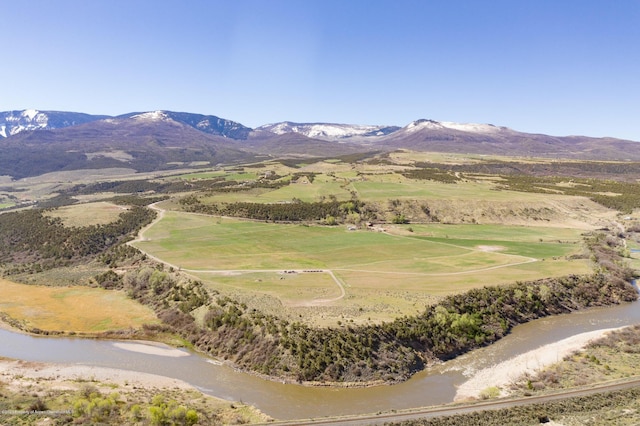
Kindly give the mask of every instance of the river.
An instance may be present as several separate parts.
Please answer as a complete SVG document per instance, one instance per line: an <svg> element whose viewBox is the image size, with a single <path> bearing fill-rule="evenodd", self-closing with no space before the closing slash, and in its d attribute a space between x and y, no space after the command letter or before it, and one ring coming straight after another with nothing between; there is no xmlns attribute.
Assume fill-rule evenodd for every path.
<svg viewBox="0 0 640 426"><path fill-rule="evenodd" d="M76 338L36 337L0 329L0 356L39 362L68 363L117 368L161 375L186 381L210 395L253 405L272 417L282 420L365 413L433 405L452 402L458 386L474 371L493 365L544 345L584 332L640 323L640 301L612 307L592 309L576 313L540 319L514 328L511 334L490 346L483 348L417 374L406 382L395 385L356 389L318 388L267 381L249 374L238 372L227 366L214 364L207 357L186 351L183 357L170 357L131 351L113 341Z"/></svg>

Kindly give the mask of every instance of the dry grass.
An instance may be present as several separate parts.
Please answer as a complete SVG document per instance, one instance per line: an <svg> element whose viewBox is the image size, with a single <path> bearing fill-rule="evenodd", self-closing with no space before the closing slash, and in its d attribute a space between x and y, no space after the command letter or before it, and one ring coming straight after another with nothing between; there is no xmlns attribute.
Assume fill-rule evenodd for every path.
<svg viewBox="0 0 640 426"><path fill-rule="evenodd" d="M70 331L84 333L91 333L132 328L138 328L145 324L159 322L151 310L126 297L125 293L100 289L81 287L50 287L20 284L0 279L0 291L3 296L0 302L0 311L14 319L20 321L28 328L36 328L48 331Z"/></svg>
<svg viewBox="0 0 640 426"><path fill-rule="evenodd" d="M317 303L323 300L335 298L340 296L340 290L328 273L299 273L265 272L263 273L213 274L201 273L191 273L199 278L213 284L218 288L223 287L233 290L242 289L246 291L266 294L279 298L284 306L304 306Z"/></svg>
<svg viewBox="0 0 640 426"><path fill-rule="evenodd" d="M124 208L115 204L106 202L95 202L83 204L67 206L48 212L48 216L60 218L66 226L73 226L78 227L105 224L115 221L124 210Z"/></svg>

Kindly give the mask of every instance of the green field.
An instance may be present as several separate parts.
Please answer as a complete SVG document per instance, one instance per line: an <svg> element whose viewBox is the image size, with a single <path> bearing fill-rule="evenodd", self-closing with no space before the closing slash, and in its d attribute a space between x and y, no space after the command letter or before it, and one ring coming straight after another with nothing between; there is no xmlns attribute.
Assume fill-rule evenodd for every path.
<svg viewBox="0 0 640 426"><path fill-rule="evenodd" d="M493 239L440 238L413 236L402 236L364 230L349 231L344 227L332 227L276 224L226 218L210 217L168 211L161 223L151 228L145 235L147 241L139 243L140 247L168 262L186 269L213 270L270 270L312 268L343 269L359 268L378 271L433 273L450 273L525 262L531 257L563 256L575 249L575 245L549 242L528 242ZM499 244L506 249L491 251L478 247L487 244ZM451 228L453 238L457 229Z"/></svg>
<svg viewBox="0 0 640 426"><path fill-rule="evenodd" d="M495 225L415 225L410 233L405 226L394 227L387 233L363 229L350 231L344 226L329 227L269 223L167 211L161 221L146 231L144 241L136 243L137 247L177 267L196 275L215 288L250 295L260 294L279 301L286 306L302 308L322 306L353 318L389 319L395 316L420 310L428 303L446 294L480 286L590 271L588 261L567 261L566 256L580 252L579 231L562 228L507 227ZM331 270L346 290L342 297L340 287L327 273L305 272L309 270ZM287 270L298 270L296 274L282 274Z"/></svg>

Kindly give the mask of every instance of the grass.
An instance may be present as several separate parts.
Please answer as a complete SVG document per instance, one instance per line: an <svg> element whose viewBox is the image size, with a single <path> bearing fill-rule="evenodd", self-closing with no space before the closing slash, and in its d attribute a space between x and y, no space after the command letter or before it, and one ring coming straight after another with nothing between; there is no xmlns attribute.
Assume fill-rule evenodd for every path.
<svg viewBox="0 0 640 426"><path fill-rule="evenodd" d="M572 255L583 253L582 232L593 228L596 221L610 217L612 213L583 197L516 192L497 189L497 177L462 181L452 184L406 178L399 173L415 161L436 161L452 163L466 163L487 160L478 156L424 153L417 157L410 153L392 153L398 165L352 164L322 161L294 170L271 163L249 169L255 176L271 170L285 177L295 172L315 173L312 183L302 180L274 190L259 188L241 192L211 194L201 198L204 203L245 201L271 203L293 200L320 201L333 196L346 201L356 194L359 199L392 215L399 208L413 222L406 225L386 225L387 233L359 231L347 232L344 226L330 227L267 223L167 212L164 220L147 231L146 238L138 247L172 264L195 274L213 288L230 292L257 308L326 325L337 318L362 322L382 320L421 311L425 305L446 295L488 285L591 272L591 265L587 259L570 260ZM286 270L330 269L344 286L346 296L336 299L340 289L328 274L277 274ZM421 223L435 216L443 223ZM421 215L427 206L433 216ZM394 205L390 200L403 201ZM218 172L230 176L233 172Z"/></svg>
<svg viewBox="0 0 640 426"><path fill-rule="evenodd" d="M55 210L49 211L47 214L52 217L57 217L61 219L66 226L73 226L80 227L84 226L106 224L117 220L118 216L124 211L124 207L107 202L94 202L82 204L62 207Z"/></svg>
<svg viewBox="0 0 640 426"><path fill-rule="evenodd" d="M216 270L290 269L309 268L361 268L378 270L415 271L427 272L447 267L459 271L522 261L499 253L485 253L446 243L416 238L394 236L368 231L349 232L343 227L329 227L273 224L168 212L161 223L148 230L145 236L148 240L137 245L169 262L187 269Z"/></svg>
<svg viewBox="0 0 640 426"><path fill-rule="evenodd" d="M258 174L254 172L238 172L236 171L232 172L221 170L216 171L207 171L191 173L184 174L176 176L172 176L172 179L194 180L195 179L210 179L214 178L223 177L229 181L252 181L258 179Z"/></svg>
<svg viewBox="0 0 640 426"><path fill-rule="evenodd" d="M272 296L280 300L285 306L302 306L311 304L318 300L337 298L341 293L339 288L328 274L318 273L296 273L286 274L278 272L265 272L263 273L254 273L223 275L215 275L204 273L194 273L197 277L210 282L215 282L217 286L221 286L250 293L261 293Z"/></svg>
<svg viewBox="0 0 640 426"><path fill-rule="evenodd" d="M540 259L568 255L580 248L578 244L565 242L559 243L561 237L574 237L578 234L559 229L555 240L552 227L538 233L554 241L535 241L536 229L525 230L520 227L512 227L491 238L491 231L499 227L478 226L482 239L471 239L471 226L454 226L447 229L448 238L424 236L430 234L428 226L421 226L418 231L407 235L394 235L365 231L349 232L342 226L331 227L275 224L174 212L167 212L161 223L148 230L145 235L147 241L138 243L139 247L173 264L189 269L213 270L298 269L302 268L361 269L385 272L454 273L523 262L535 258ZM480 246L498 246L500 251L485 251ZM509 229L514 231L514 237L509 240ZM435 230L443 233L443 228L438 226Z"/></svg>
<svg viewBox="0 0 640 426"><path fill-rule="evenodd" d="M244 202L273 203L277 202L290 201L295 198L307 202L319 201L324 198L334 195L340 200L346 200L350 199L351 195L348 190L341 186L345 184L342 180L329 177L323 175L316 178L313 183L294 183L275 190L266 190L262 189L231 193L222 193L209 196L203 198L203 202Z"/></svg>
<svg viewBox="0 0 640 426"><path fill-rule="evenodd" d="M159 322L152 310L139 304L128 298L121 292L83 287L53 287L19 284L0 278L0 288L3 296L0 302L0 311L14 319L24 324L26 328L36 328L48 331L70 331L82 333L91 333L141 327L143 324Z"/></svg>
<svg viewBox="0 0 640 426"><path fill-rule="evenodd" d="M248 299L253 295L263 295L260 308L270 307L276 312L284 306L311 322L319 323L335 321L337 317L343 316L359 322L386 320L423 310L424 306L448 294L460 292L476 287L576 273L590 273L590 263L586 260L568 260L564 257L580 251L579 231L562 228L503 227L496 225L418 225L412 233L406 230L407 226L398 227L393 234L361 230L349 233L343 226L331 227L276 224L167 211L164 219L145 233L146 241L137 243L138 247L174 265L189 270L212 287L243 295ZM332 270L345 288L346 296L339 299L340 289L327 273L281 274L285 270L325 269ZM323 307L310 314L308 310L310 306Z"/></svg>
<svg viewBox="0 0 640 426"><path fill-rule="evenodd" d="M553 242L564 241L577 242L582 240L581 235L583 231L570 228L547 227L539 226L514 226L490 224L435 224L419 225L410 224L404 227L405 229L409 227L413 229L415 235L420 235L438 238L475 239L490 240L507 240L515 242L537 242L544 241Z"/></svg>
<svg viewBox="0 0 640 426"><path fill-rule="evenodd" d="M556 196L547 194L523 193L512 191L496 190L495 182L487 181L467 181L454 184L448 184L427 180L414 180L395 173L371 174L365 175L365 181L353 181L351 185L361 199L383 201L391 199L460 200L507 201L513 203L520 203L533 204L537 202L547 202L554 199L566 199L568 196Z"/></svg>

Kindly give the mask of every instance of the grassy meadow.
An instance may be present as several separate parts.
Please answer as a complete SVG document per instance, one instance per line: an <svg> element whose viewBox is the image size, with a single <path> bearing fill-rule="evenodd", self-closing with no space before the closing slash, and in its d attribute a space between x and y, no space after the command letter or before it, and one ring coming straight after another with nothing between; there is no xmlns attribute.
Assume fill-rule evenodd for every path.
<svg viewBox="0 0 640 426"><path fill-rule="evenodd" d="M279 224L167 211L161 221L146 231L144 241L136 243L137 247L195 275L216 289L244 295L248 299L258 294L277 301L260 301L260 309L271 304L276 311L279 304L300 313L312 322L335 321L337 316L350 318L356 321L387 320L397 316L421 311L425 305L445 295L483 286L576 273L589 273L590 267L588 260L569 260L568 256L581 252L580 231L553 227L526 227L490 225L392 225L386 233L363 229L350 231L344 226L312 226L293 224ZM344 289L345 295L341 297L341 288L329 274L304 270L331 270ZM285 270L298 270L296 274L285 274ZM309 316L312 307L317 314Z"/></svg>
<svg viewBox="0 0 640 426"><path fill-rule="evenodd" d="M95 202L66 206L48 212L48 216L60 218L65 226L73 226L80 227L85 226L106 224L117 220L119 215L123 212L124 207L108 202L99 201Z"/></svg>
<svg viewBox="0 0 640 426"><path fill-rule="evenodd" d="M95 333L132 328L139 328L144 324L158 323L158 319L150 308L143 306L128 298L124 293L93 288L75 286L71 287L53 287L19 284L0 278L0 290L3 296L0 302L0 312L20 322L28 329L36 328L47 331L70 331L82 333Z"/></svg>

